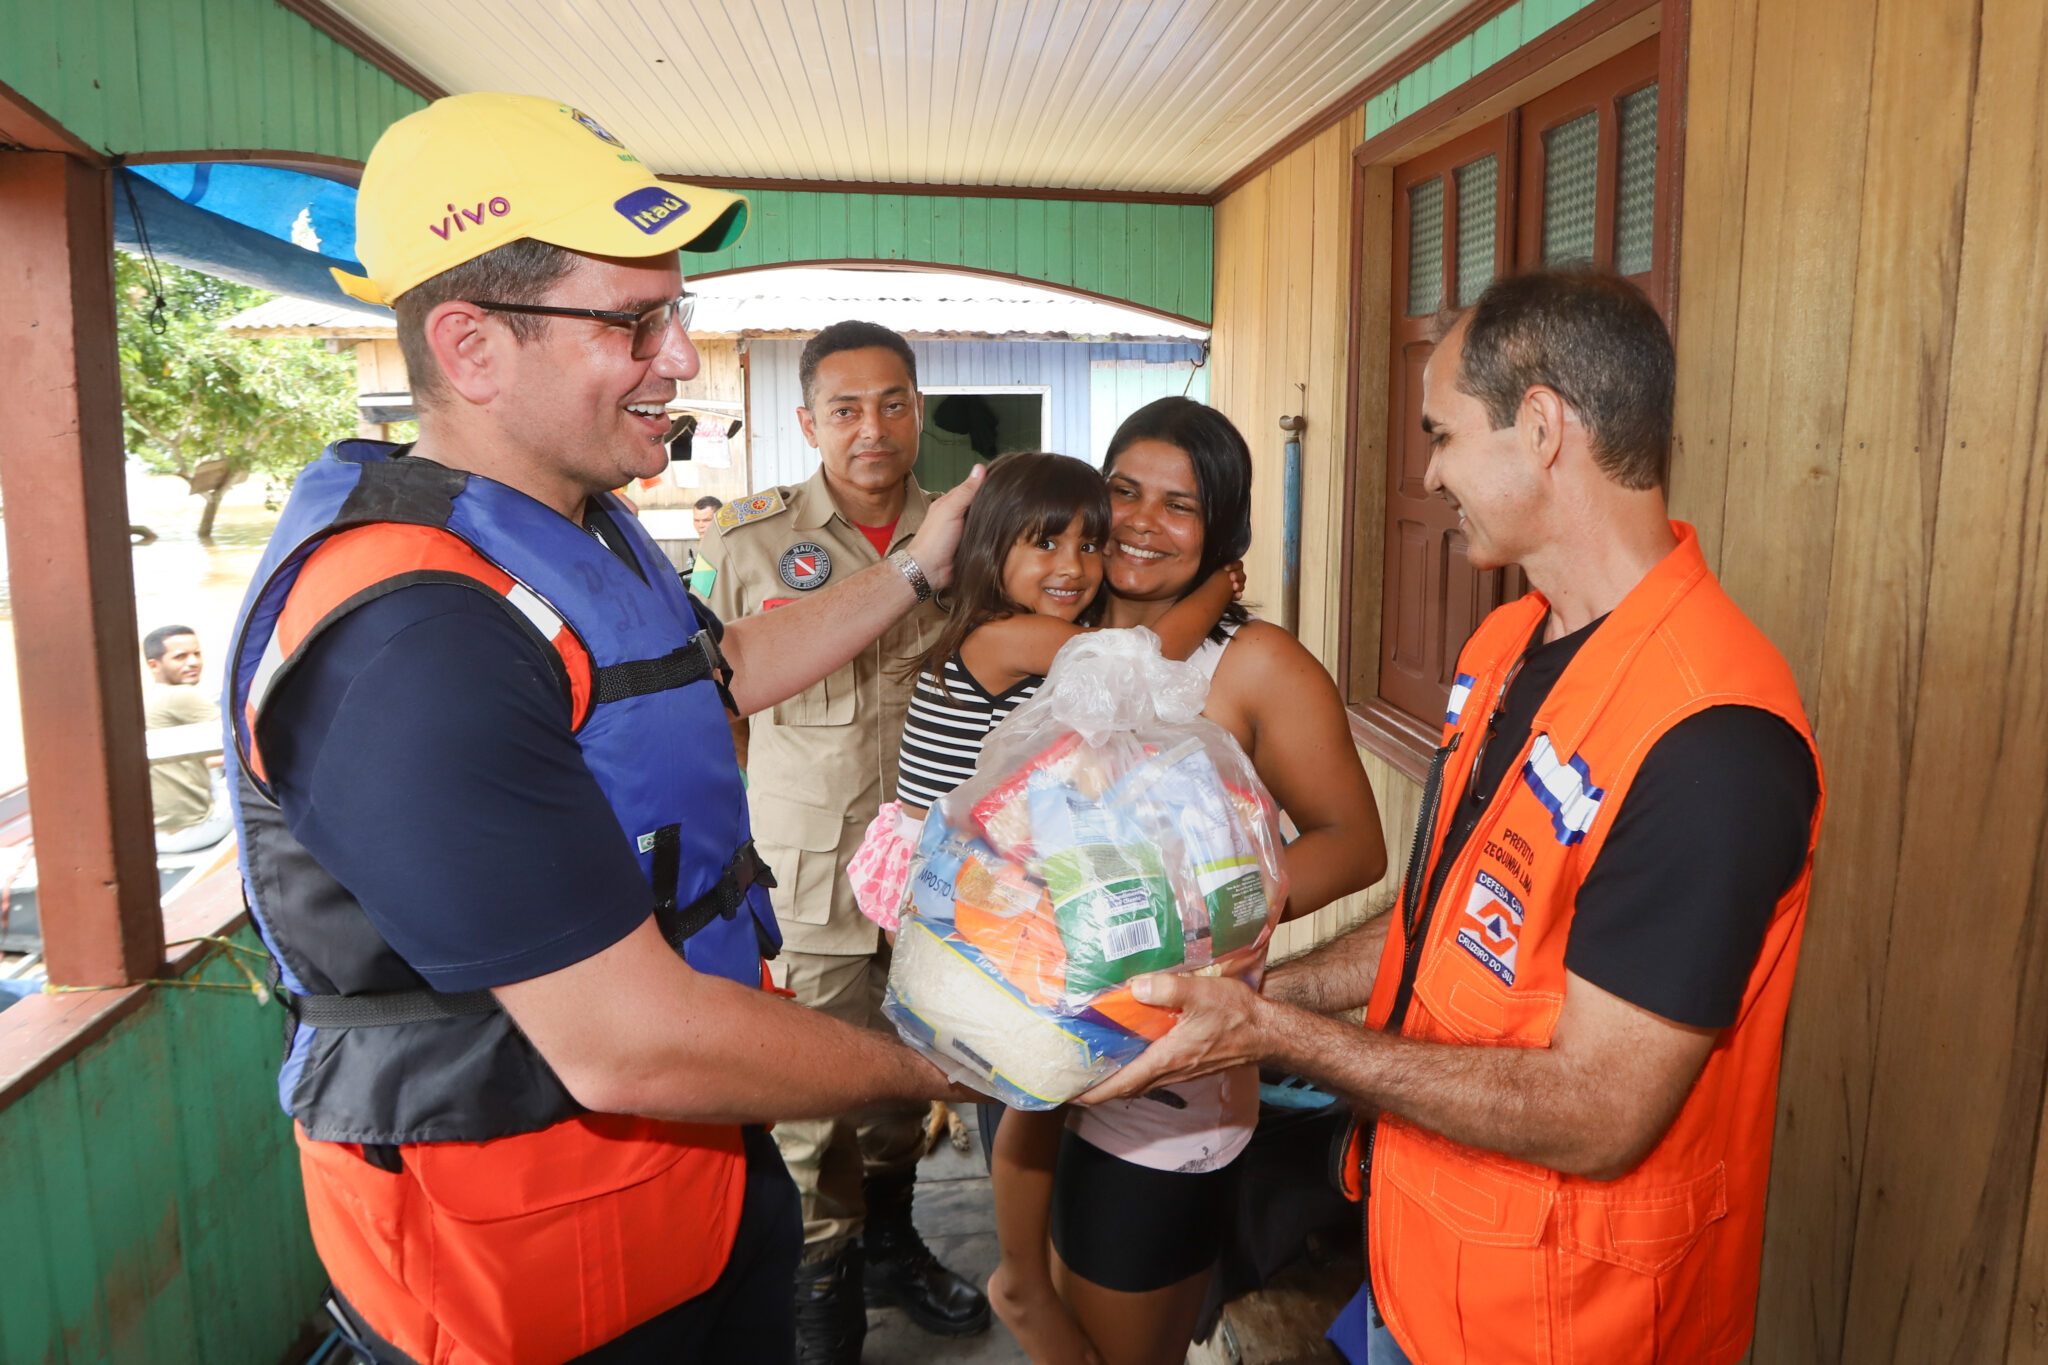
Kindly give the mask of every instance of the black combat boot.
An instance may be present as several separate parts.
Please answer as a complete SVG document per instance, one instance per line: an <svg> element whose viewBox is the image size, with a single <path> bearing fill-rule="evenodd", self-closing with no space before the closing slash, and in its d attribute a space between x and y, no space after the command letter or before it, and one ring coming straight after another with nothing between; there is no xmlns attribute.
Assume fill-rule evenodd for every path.
<svg viewBox="0 0 2048 1365"><path fill-rule="evenodd" d="M941 1265L925 1244L911 1220L915 1169L901 1173L867 1178L862 1184L866 1208L863 1239L866 1261L864 1288L868 1306L900 1306L912 1322L927 1332L949 1338L984 1332L990 1324L990 1307L984 1294L963 1278Z"/></svg>
<svg viewBox="0 0 2048 1365"><path fill-rule="evenodd" d="M862 1253L858 1244L850 1244L835 1257L798 1266L795 1283L796 1358L799 1365L859 1365L866 1328L866 1317L862 1299Z"/></svg>

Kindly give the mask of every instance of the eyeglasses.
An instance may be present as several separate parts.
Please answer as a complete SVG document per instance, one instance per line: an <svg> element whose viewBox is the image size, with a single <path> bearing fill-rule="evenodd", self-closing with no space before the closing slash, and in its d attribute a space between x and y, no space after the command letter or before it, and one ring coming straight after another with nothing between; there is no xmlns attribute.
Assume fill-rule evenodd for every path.
<svg viewBox="0 0 2048 1365"><path fill-rule="evenodd" d="M650 360L658 354L666 338L671 318L687 333L693 317L697 296L687 292L640 313L468 300L472 306L492 311L518 314L583 318L631 328L631 355L634 360Z"/></svg>

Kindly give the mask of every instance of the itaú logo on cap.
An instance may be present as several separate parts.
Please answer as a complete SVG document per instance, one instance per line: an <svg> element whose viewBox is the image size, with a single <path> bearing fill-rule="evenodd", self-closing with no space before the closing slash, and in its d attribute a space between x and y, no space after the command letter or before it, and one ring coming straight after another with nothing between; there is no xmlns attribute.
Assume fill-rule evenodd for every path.
<svg viewBox="0 0 2048 1365"><path fill-rule="evenodd" d="M429 223L429 230L446 241L453 232L462 232L472 225L481 225L487 217L501 217L509 214L511 207L507 198L499 196L478 203L473 210L450 203L446 206L449 211L439 224Z"/></svg>
<svg viewBox="0 0 2048 1365"><path fill-rule="evenodd" d="M642 232L651 235L660 231L669 218L688 211L689 204L675 195L656 186L648 186L634 191L615 201L614 209Z"/></svg>

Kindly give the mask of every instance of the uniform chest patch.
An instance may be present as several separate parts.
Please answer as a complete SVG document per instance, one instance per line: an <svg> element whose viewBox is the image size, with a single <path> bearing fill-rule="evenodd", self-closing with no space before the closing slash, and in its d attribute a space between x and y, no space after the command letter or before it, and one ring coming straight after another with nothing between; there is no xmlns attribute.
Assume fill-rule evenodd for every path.
<svg viewBox="0 0 2048 1365"><path fill-rule="evenodd" d="M1549 811L1554 834L1560 844L1571 846L1582 840L1598 816L1606 792L1592 783L1589 766L1575 754L1568 762L1559 758L1548 735L1539 734L1532 745L1522 773L1525 783Z"/></svg>
<svg viewBox="0 0 2048 1365"><path fill-rule="evenodd" d="M829 553L824 547L812 542L802 542L788 548L781 557L778 568L781 579L790 588L800 591L809 591L822 586L830 576L832 563Z"/></svg>
<svg viewBox="0 0 2048 1365"><path fill-rule="evenodd" d="M1524 918L1524 906L1507 887L1482 870L1473 886L1456 936L1458 944L1509 987L1514 985L1519 934Z"/></svg>

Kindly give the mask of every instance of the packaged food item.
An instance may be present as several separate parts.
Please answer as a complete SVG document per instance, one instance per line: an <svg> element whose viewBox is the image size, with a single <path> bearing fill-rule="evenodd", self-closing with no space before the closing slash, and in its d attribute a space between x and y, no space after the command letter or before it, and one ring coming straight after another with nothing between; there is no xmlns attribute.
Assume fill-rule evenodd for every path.
<svg viewBox="0 0 2048 1365"><path fill-rule="evenodd" d="M1119 819L1118 807L1093 801L1045 774L1035 775L1030 796L1034 846L1042 851L1036 866L1047 887L1067 954L1067 993L1070 1001L1083 1005L1089 995L1124 983L1133 976L1174 966L1184 959L1184 934L1171 885L1158 848L1142 830Z"/></svg>
<svg viewBox="0 0 2048 1365"><path fill-rule="evenodd" d="M1059 1003L1065 995L1067 954L1046 887L1013 861L971 854L960 866L955 882L954 921L956 934L989 959L1001 964L1005 978L1035 1004L1049 1006Z"/></svg>
<svg viewBox="0 0 2048 1365"><path fill-rule="evenodd" d="M885 1008L904 1038L952 1076L1019 1109L1051 1109L1100 1082L1142 1051L1148 1040L1108 1021L1034 1006L994 965L958 936L941 936L919 920L904 920L896 941Z"/></svg>
<svg viewBox="0 0 2048 1365"><path fill-rule="evenodd" d="M1029 793L1032 782L1052 778L1091 797L1100 797L1109 784L1102 764L1075 733L1066 735L1013 771L970 808L971 819L993 846L1011 857L1027 857L1031 854Z"/></svg>
<svg viewBox="0 0 2048 1365"><path fill-rule="evenodd" d="M1039 692L989 736L974 778L932 806L913 857L884 1010L907 1039L952 1076L1021 1108L1050 1108L1097 1084L1172 1028L1175 1012L1137 1002L1128 983L1151 971L1252 971L1262 964L1272 922L1285 899L1278 812L1229 732L1199 716L1208 690L1202 670L1163 659L1150 631L1131 630L1082 635L1062 649Z"/></svg>
<svg viewBox="0 0 2048 1365"><path fill-rule="evenodd" d="M954 915L958 876L962 866L980 850L993 857L994 853L970 830L957 830L946 823L928 816L913 854L905 889L906 902L899 914L905 918L913 914L929 922L950 927Z"/></svg>
<svg viewBox="0 0 2048 1365"><path fill-rule="evenodd" d="M1276 817L1268 797L1227 784L1199 739L1191 738L1135 770L1110 793L1110 803L1121 810L1147 806L1150 819L1171 824L1181 843L1181 858L1176 863L1204 904L1207 942L1205 950L1190 953L1190 959L1201 963L1251 944L1267 924L1271 901L1253 831Z"/></svg>

